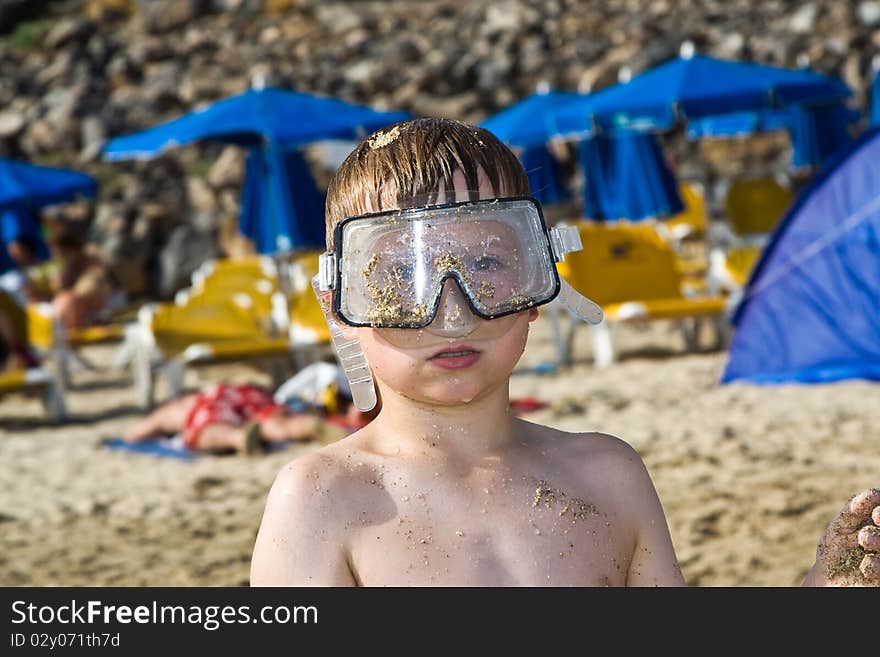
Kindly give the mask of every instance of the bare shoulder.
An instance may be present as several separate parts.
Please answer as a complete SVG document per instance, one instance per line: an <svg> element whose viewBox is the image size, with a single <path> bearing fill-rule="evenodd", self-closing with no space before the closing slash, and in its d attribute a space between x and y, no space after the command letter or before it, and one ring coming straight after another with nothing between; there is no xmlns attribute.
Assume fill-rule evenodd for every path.
<svg viewBox="0 0 880 657"><path fill-rule="evenodd" d="M359 475L356 465L356 455L353 450L334 444L301 456L285 464L277 474L269 496L270 503L284 507L301 518L305 515L321 516L325 524L343 514L346 508L345 499L356 492L362 479Z"/></svg>
<svg viewBox="0 0 880 657"><path fill-rule="evenodd" d="M583 464L596 464L604 468L612 467L615 471L624 472L631 471L634 476L646 475L646 468L640 455L628 442L616 436L601 432L569 432L541 425L531 424L530 428L543 445L550 445L555 453Z"/></svg>
<svg viewBox="0 0 880 657"><path fill-rule="evenodd" d="M346 449L332 445L290 461L277 474L270 490L255 544L251 567L251 585L351 585L354 580L348 564L348 541L350 530L355 524L358 505L352 502L363 496L366 488L359 480L358 471L349 467Z"/></svg>
<svg viewBox="0 0 880 657"><path fill-rule="evenodd" d="M651 477L642 458L634 447L619 437L604 432L568 432L540 425L531 425L535 442L542 454L546 454L545 463L549 472L564 473L570 480L581 482L594 497L602 498L609 507L619 507L628 516L632 514L633 504L646 502L652 507L657 496Z"/></svg>

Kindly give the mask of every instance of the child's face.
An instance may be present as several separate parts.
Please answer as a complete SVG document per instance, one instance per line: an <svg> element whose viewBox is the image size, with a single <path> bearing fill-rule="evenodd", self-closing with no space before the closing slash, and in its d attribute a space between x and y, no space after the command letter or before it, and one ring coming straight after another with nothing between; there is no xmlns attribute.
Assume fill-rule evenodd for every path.
<svg viewBox="0 0 880 657"><path fill-rule="evenodd" d="M534 308L492 320L485 320L473 314L456 282L449 278L445 283L435 319L424 329L364 328L357 329L362 346L375 375L382 384L409 398L424 402L446 404L466 403L502 385L506 387L509 376L522 354L526 344L529 323L537 318L538 311ZM467 199L464 177L458 173L453 178L457 199L446 198L447 202ZM480 173L480 199L496 197L484 174Z"/></svg>

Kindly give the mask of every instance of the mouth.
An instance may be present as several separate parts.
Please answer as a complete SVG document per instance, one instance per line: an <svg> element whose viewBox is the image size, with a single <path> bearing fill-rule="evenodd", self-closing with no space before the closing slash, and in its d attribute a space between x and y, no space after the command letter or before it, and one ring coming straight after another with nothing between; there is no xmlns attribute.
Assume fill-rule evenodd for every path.
<svg viewBox="0 0 880 657"><path fill-rule="evenodd" d="M441 358L448 358L480 353L480 351L471 347L468 345L454 345L450 345L435 353L430 359Z"/></svg>
<svg viewBox="0 0 880 657"><path fill-rule="evenodd" d="M436 353L427 360L438 366L447 369L458 369L471 366L479 360L481 352L466 345L452 345Z"/></svg>

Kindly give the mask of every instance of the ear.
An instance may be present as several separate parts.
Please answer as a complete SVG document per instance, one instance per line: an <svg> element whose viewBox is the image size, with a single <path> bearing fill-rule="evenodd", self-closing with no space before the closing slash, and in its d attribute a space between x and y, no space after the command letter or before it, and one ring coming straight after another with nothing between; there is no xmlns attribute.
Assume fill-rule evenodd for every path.
<svg viewBox="0 0 880 657"><path fill-rule="evenodd" d="M535 321L538 317L539 313L539 309L534 307L529 309L529 314L528 321L531 322Z"/></svg>

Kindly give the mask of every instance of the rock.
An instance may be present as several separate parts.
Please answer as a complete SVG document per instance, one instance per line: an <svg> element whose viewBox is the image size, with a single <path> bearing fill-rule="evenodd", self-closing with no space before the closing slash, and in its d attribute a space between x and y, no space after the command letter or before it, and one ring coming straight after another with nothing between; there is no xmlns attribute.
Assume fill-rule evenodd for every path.
<svg viewBox="0 0 880 657"><path fill-rule="evenodd" d="M13 29L18 23L34 16L44 10L49 3L49 0L0 0L0 33L4 33Z"/></svg>
<svg viewBox="0 0 880 657"><path fill-rule="evenodd" d="M152 33L167 33L190 22L204 13L209 8L209 3L204 0L138 0L139 11L146 30Z"/></svg>
<svg viewBox="0 0 880 657"><path fill-rule="evenodd" d="M89 162L98 159L100 155L106 139L106 134L103 122L99 117L92 115L84 118L81 122L80 140L81 148L78 158L79 162Z"/></svg>
<svg viewBox="0 0 880 657"><path fill-rule="evenodd" d="M25 124L25 118L21 113L12 110L0 112L0 139L4 138L13 137L21 131Z"/></svg>
<svg viewBox="0 0 880 657"><path fill-rule="evenodd" d="M187 180L187 197L190 205L195 212L206 213L211 213L215 211L217 207L217 202L211 189L207 183L201 178L197 177L189 177Z"/></svg>
<svg viewBox="0 0 880 657"><path fill-rule="evenodd" d="M133 0L87 0L84 5L83 12L92 20L96 22L103 23L130 16L134 9L134 4Z"/></svg>
<svg viewBox="0 0 880 657"><path fill-rule="evenodd" d="M716 49L718 56L728 59L738 59L743 51L746 41L742 34L734 32L726 35L722 38Z"/></svg>
<svg viewBox="0 0 880 657"><path fill-rule="evenodd" d="M533 92L540 80L559 90L598 90L615 83L622 65L637 74L678 53L682 40L693 40L699 53L791 67L806 53L814 70L843 77L855 92L852 105L864 105L871 59L880 47L880 0L748 3L744 0L614 0L589 5L573 0L549 0L539 3L522 0L425 0L418 5L400 0L349 3L334 0L79 0L50 2L0 0L0 23L7 19L2 10L24 7L8 37L0 38L0 148L5 152L48 157L59 163L97 169L104 138L141 130L247 88L257 70L267 73L267 83L344 99L375 107L478 121ZM187 223L200 239L211 240L220 221L235 217L244 169L245 149L194 146L173 150L149 163L119 164L119 174L103 186L97 205L110 204L115 218L102 241L111 251L125 254L135 245L145 254L140 263L158 285L158 253L176 227ZM740 162L709 163L696 148L682 148L676 137L668 140L679 171L702 172L707 179L729 172L786 165L784 149L749 148ZM163 209L152 217L144 209L151 204ZM205 161L219 153L206 175Z"/></svg>
<svg viewBox="0 0 880 657"><path fill-rule="evenodd" d="M880 24L880 2L874 1L866 1L859 4L856 12L860 23L866 27L874 27Z"/></svg>
<svg viewBox="0 0 880 657"><path fill-rule="evenodd" d="M815 24L818 12L818 8L814 2L810 2L800 7L789 19L789 28L796 33L807 33L812 32Z"/></svg>
<svg viewBox="0 0 880 657"><path fill-rule="evenodd" d="M207 180L211 186L218 189L228 186L240 186L244 178L245 162L245 156L243 151L240 147L234 146L228 146L223 149L220 155L209 170Z"/></svg>
<svg viewBox="0 0 880 657"><path fill-rule="evenodd" d="M22 140L22 145L27 153L32 156L52 150L56 142L56 136L55 132L47 121L43 120L37 120L29 125Z"/></svg>
<svg viewBox="0 0 880 657"><path fill-rule="evenodd" d="M53 50L72 42L78 42L85 43L92 35L95 31L95 26L93 22L89 20L81 18L61 18L50 30L44 39L43 46Z"/></svg>
<svg viewBox="0 0 880 657"><path fill-rule="evenodd" d="M214 236L198 231L192 225L184 224L173 230L167 243L162 249L159 258L159 269L158 292L162 298L170 298L180 289L189 285L191 275L196 268L207 259L217 257L219 250Z"/></svg>

